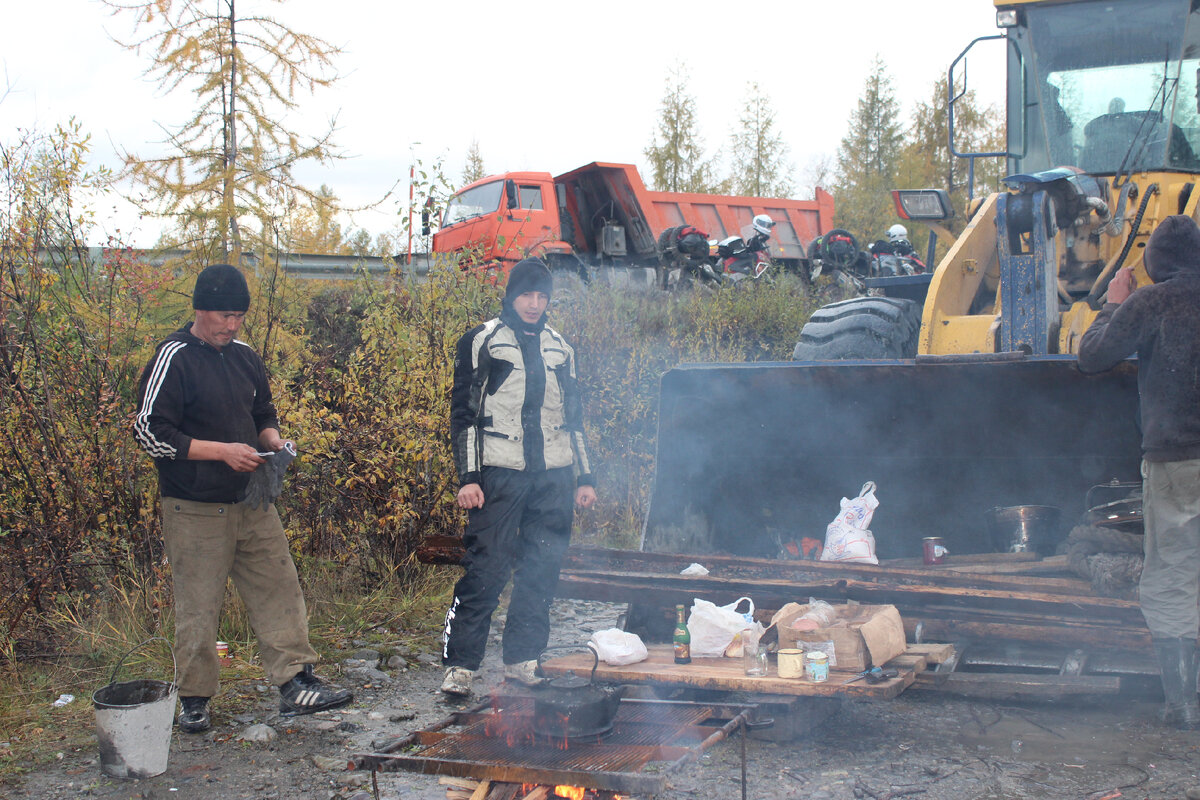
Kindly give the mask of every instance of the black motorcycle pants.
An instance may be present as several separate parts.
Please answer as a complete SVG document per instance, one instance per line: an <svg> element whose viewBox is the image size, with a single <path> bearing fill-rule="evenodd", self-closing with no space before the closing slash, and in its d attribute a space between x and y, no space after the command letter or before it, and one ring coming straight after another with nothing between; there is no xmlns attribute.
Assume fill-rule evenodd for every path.
<svg viewBox="0 0 1200 800"><path fill-rule="evenodd" d="M513 585L502 641L503 663L514 664L538 658L549 639L549 609L556 589L562 561L568 547L573 516L575 480L571 467L529 472L486 466L482 472L483 508L470 510L465 536L464 576L457 582L443 632L442 665L478 669L483 660L491 617L511 576Z"/></svg>

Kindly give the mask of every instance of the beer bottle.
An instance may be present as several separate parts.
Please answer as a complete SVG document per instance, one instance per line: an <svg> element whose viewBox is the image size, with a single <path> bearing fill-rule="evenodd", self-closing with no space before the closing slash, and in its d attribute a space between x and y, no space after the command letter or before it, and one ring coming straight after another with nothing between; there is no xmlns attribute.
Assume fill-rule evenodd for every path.
<svg viewBox="0 0 1200 800"><path fill-rule="evenodd" d="M685 619L685 607L681 605L676 605L676 623L673 636L674 652L674 661L678 664L687 664L691 663L690 648L691 637Z"/></svg>

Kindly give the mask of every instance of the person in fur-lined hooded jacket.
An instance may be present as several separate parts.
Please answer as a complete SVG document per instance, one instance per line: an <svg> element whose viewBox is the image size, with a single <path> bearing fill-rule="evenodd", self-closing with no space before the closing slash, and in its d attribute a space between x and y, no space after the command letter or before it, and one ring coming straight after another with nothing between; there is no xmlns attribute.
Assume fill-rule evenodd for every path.
<svg viewBox="0 0 1200 800"><path fill-rule="evenodd" d="M1192 218L1179 215L1166 218L1150 237L1144 256L1145 269L1153 284L1138 288L1130 267L1117 272L1109 284L1106 304L1081 339L1078 360L1082 372L1101 372L1136 353L1138 362L1145 540L1143 573L1139 585L1139 600L1161 669L1165 699L1164 720L1185 729L1200 729L1200 705L1197 701L1197 637L1200 632L1200 326L1200 228Z"/></svg>
<svg viewBox="0 0 1200 800"><path fill-rule="evenodd" d="M582 403L577 380L574 350L559 333L546 324L545 317L552 290L552 276L542 260L527 257L511 269L500 315L468 331L457 344L451 400L451 442L459 479L458 505L470 512L465 534L465 573L457 583L444 625L442 661L446 671L441 690L450 695L469 696L474 676L482 661L491 617L511 574L513 586L502 642L505 678L532 686L541 683L537 659L548 642L550 605L570 536L574 506L587 509L596 501L584 440Z"/></svg>

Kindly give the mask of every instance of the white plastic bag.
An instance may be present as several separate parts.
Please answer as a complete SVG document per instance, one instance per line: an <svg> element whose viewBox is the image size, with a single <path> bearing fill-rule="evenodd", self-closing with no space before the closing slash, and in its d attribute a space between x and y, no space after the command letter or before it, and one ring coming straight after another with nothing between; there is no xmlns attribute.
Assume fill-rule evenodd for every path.
<svg viewBox="0 0 1200 800"><path fill-rule="evenodd" d="M753 615L753 601L746 596L733 603L725 606L717 606L713 603L699 598L695 599L687 622L691 638L691 656L696 657L722 657L736 635L751 624L746 615L736 610L743 600L749 603L749 615Z"/></svg>
<svg viewBox="0 0 1200 800"><path fill-rule="evenodd" d="M648 650L638 635L633 633L622 631L616 628L612 628L595 632L589 641L589 645L593 647L604 662L612 666L621 666L635 663L648 659Z"/></svg>
<svg viewBox="0 0 1200 800"><path fill-rule="evenodd" d="M743 656L745 646L750 645L757 646L765 630L764 626L758 622L754 623L740 631L726 648L723 654L727 657L739 658Z"/></svg>
<svg viewBox="0 0 1200 800"><path fill-rule="evenodd" d="M873 514L879 503L874 494L876 486L871 480L863 485L859 496L853 499L841 498L839 515L827 527L825 543L821 557L821 561L844 561L879 564L875 552L875 541L869 527Z"/></svg>

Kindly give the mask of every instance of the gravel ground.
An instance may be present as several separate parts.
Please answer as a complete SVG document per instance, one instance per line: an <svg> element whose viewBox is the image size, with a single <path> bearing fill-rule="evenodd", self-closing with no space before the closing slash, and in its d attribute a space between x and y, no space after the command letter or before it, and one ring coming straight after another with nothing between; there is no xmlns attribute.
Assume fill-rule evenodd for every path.
<svg viewBox="0 0 1200 800"><path fill-rule="evenodd" d="M1155 721L1156 704L1119 698L1091 704L1018 706L981 702L910 690L893 701L835 701L809 735L785 743L752 738L747 742L748 800L839 800L913 797L922 800L998 800L1036 798L1185 798L1192 787L1200 799L1200 734L1164 728ZM275 692L264 685L259 712L227 717L216 700L214 728L205 735L174 735L167 772L155 778L128 782L102 776L95 750L66 754L52 766L30 773L19 787L0 787L5 797L213 800L365 800L370 797L369 774L342 770L347 755L374 749L373 745L436 723L462 704L447 704L438 689L442 672L435 653L410 654L407 666L380 673L362 652L346 654L341 681L357 691L351 708L284 721L277 717ZM697 763L674 775L659 800L712 800L741 797L739 741L720 742ZM593 631L616 626L621 606L560 600L554 604L552 644L581 644ZM387 800L445 800L445 791L435 777L400 772L379 774L380 795ZM477 688L482 692L501 683L498 638L499 618ZM265 723L277 735L269 742L241 741Z"/></svg>

